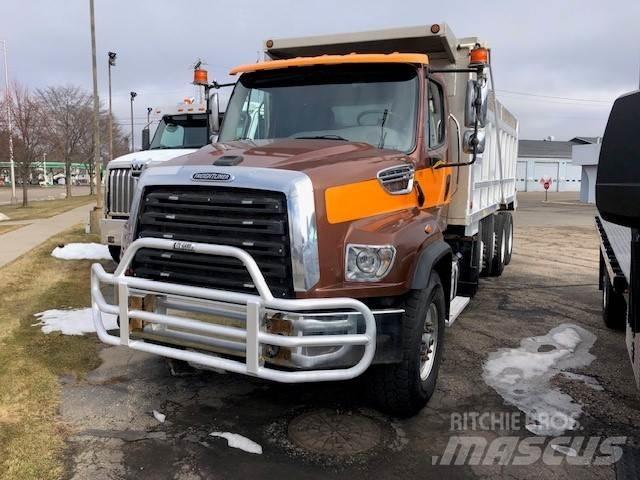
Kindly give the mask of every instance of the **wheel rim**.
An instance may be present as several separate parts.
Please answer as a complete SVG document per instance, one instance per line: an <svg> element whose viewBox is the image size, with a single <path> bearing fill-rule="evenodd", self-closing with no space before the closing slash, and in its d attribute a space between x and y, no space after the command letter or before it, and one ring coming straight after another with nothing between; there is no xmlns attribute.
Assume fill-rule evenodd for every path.
<svg viewBox="0 0 640 480"><path fill-rule="evenodd" d="M511 223L512 222L509 222L507 240L507 251L510 256L512 252L513 234L513 227Z"/></svg>
<svg viewBox="0 0 640 480"><path fill-rule="evenodd" d="M438 340L438 310L436 304L432 302L429 306L424 323L420 347L420 377L422 381L426 380L429 376L434 366Z"/></svg>
<svg viewBox="0 0 640 480"><path fill-rule="evenodd" d="M485 257L485 245L483 241L481 239L480 244L480 270L483 270L485 266L485 261L484 263Z"/></svg>
<svg viewBox="0 0 640 480"><path fill-rule="evenodd" d="M500 252L500 259L501 263L503 263L505 258L506 249L505 240L505 233L503 230L502 234Z"/></svg>
<svg viewBox="0 0 640 480"><path fill-rule="evenodd" d="M603 288L603 294L602 298L603 304L603 309L606 309L608 302L608 279L605 277Z"/></svg>

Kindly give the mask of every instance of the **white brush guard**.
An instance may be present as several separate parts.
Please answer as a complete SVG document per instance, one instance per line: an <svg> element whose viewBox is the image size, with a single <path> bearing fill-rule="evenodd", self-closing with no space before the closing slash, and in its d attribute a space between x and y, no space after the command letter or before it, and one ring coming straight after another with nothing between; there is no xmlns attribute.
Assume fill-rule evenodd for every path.
<svg viewBox="0 0 640 480"><path fill-rule="evenodd" d="M374 357L376 346L376 325L374 316L370 309L360 301L348 298L308 299L278 299L274 298L255 260L244 250L234 247L208 244L179 242L164 239L142 238L130 243L113 275L107 273L100 264L93 264L91 273L92 314L99 339L108 344L126 346L133 349L237 373L245 374L279 382L292 383L346 380L359 376L368 368ZM125 275L136 253L140 248L146 248L197 253L232 257L241 261L249 272L258 295L161 282ZM349 334L323 334L288 336L266 332L264 328L265 309L287 312L345 309L360 314L364 321L364 332ZM154 324L187 330L195 333L229 338L246 344L245 360L220 357L216 354L171 347L130 338L129 319L136 319ZM171 299L222 302L231 306L246 305L246 329L238 328L155 312L130 309L128 302L133 292L137 296L150 294ZM364 346L360 360L348 368L290 371L264 366L263 345L293 349L300 347L337 347ZM120 320L120 336L114 336L106 331L102 318L103 313L118 315ZM116 286L117 305L107 303L101 290L103 284Z"/></svg>

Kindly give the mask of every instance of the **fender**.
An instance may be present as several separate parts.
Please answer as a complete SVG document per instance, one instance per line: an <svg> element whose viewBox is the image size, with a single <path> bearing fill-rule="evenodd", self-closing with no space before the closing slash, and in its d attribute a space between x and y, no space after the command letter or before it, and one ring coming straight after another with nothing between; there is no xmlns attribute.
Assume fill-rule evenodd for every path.
<svg viewBox="0 0 640 480"><path fill-rule="evenodd" d="M426 288L430 274L435 264L444 257L453 255L450 245L443 240L437 240L430 243L423 248L418 256L410 286L411 289L421 289ZM441 278L444 287L450 283L450 278ZM450 289L445 287L445 291Z"/></svg>

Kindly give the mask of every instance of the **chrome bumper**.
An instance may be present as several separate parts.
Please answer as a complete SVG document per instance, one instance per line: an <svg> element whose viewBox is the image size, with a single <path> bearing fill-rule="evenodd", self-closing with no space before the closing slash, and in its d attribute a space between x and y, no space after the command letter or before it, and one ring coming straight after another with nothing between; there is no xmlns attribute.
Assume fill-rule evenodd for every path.
<svg viewBox="0 0 640 480"><path fill-rule="evenodd" d="M107 273L100 264L93 264L91 274L92 313L98 337L104 342L224 370L286 383L346 380L360 375L371 365L376 349L376 322L373 312L360 301L349 298L309 299L275 299L254 259L244 250L228 246L181 242L159 239L143 238L130 243L113 275ZM154 281L125 275L135 255L140 248L172 250L233 257L241 261L249 272L257 291L256 295ZM145 330L158 333L166 338L177 338L224 352L234 351L243 358L235 359L233 354L225 357L198 349L188 350L131 338L130 319L146 323ZM288 349L291 354L291 361L300 368L312 368L341 360L350 362L348 367L289 371L275 366L269 356L275 349ZM167 314L167 309L201 313L242 322L243 328ZM130 308L130 298L150 295L156 299L154 312ZM106 332L102 317L103 313L118 315L120 319L119 337ZM118 304L108 304L101 290L101 284L114 285ZM275 320L291 323L291 329L285 333L274 333L270 325ZM331 347L327 353L307 356L309 349L317 349ZM358 358L351 360L355 351Z"/></svg>
<svg viewBox="0 0 640 480"><path fill-rule="evenodd" d="M122 237L127 219L102 218L101 223L101 243L108 245L113 245L120 246L122 243Z"/></svg>

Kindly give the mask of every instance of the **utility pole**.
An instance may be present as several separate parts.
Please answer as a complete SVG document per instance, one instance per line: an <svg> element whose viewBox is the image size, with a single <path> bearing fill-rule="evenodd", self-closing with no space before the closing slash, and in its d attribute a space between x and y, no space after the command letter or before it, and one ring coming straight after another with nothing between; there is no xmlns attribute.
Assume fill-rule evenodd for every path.
<svg viewBox="0 0 640 480"><path fill-rule="evenodd" d="M108 81L109 103L109 160L113 160L113 137L112 114L112 94L111 71L111 67L116 65L116 61L117 53L109 51L108 54Z"/></svg>
<svg viewBox="0 0 640 480"><path fill-rule="evenodd" d="M103 203L102 192L101 167L100 142L99 121L99 101L98 92L97 69L96 50L95 27L94 0L89 0L92 59L93 89L94 128L93 142L94 164L96 188L96 205L90 217L90 229L92 233L100 233L100 220L102 216Z"/></svg>
<svg viewBox="0 0 640 480"><path fill-rule="evenodd" d="M16 183L15 174L14 157L12 133L12 122L9 83L8 68L7 53L6 40L2 40L3 46L4 62L5 84L5 91L7 112L6 111L7 119L7 125L9 137L9 152L10 168L12 192L11 199L11 204L16 204Z"/></svg>
<svg viewBox="0 0 640 480"><path fill-rule="evenodd" d="M131 90L130 94L130 98L131 120L131 152L133 152L135 143L134 142L134 120L133 109L134 99L137 95L137 93Z"/></svg>
<svg viewBox="0 0 640 480"><path fill-rule="evenodd" d="M44 185L45 187L48 186L48 181L46 167L46 160L47 154L45 151L43 154L43 165L44 181Z"/></svg>

